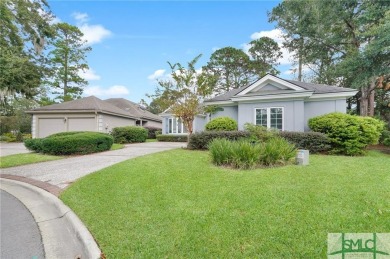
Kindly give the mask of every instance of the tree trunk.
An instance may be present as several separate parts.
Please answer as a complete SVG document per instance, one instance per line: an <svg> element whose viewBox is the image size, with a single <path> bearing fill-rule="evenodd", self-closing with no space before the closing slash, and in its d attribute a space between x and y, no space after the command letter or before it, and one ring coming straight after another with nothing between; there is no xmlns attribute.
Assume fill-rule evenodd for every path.
<svg viewBox="0 0 390 259"><path fill-rule="evenodd" d="M375 89L371 91L369 97L368 103L369 109L369 116L373 117L374 116L375 102Z"/></svg>
<svg viewBox="0 0 390 259"><path fill-rule="evenodd" d="M370 83L370 85L366 87L362 87L361 91L360 106L360 116L368 116L372 114L374 114L374 98L371 104L370 100L371 102L371 97L373 98L374 96L374 94L371 95L371 93L375 90L376 84L376 78L373 78Z"/></svg>

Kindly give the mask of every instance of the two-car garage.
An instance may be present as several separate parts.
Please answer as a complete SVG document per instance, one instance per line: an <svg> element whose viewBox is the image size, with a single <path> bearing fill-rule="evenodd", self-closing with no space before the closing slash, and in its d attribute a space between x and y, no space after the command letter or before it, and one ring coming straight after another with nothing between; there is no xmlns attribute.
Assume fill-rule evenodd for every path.
<svg viewBox="0 0 390 259"><path fill-rule="evenodd" d="M42 138L52 134L60 132L73 131L98 131L97 119L96 116L79 116L75 117L67 116L60 116L48 116L43 117L37 116L35 124L37 128L36 129L35 134L37 138Z"/></svg>

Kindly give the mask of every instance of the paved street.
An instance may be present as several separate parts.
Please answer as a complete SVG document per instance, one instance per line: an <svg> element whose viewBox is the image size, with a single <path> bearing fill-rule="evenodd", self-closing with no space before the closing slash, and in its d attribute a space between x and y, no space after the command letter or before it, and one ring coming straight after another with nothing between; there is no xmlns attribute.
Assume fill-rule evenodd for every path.
<svg viewBox="0 0 390 259"><path fill-rule="evenodd" d="M15 259L25 258L36 259L44 258L44 252L41 235L37 225L29 210L16 198L3 190L0 190L0 213L1 241L0 258Z"/></svg>

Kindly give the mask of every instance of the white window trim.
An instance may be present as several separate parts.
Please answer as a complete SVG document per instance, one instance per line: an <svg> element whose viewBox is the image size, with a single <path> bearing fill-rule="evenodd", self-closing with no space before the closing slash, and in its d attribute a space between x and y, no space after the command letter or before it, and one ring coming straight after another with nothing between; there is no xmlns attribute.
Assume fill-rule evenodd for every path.
<svg viewBox="0 0 390 259"><path fill-rule="evenodd" d="M168 119L168 130L167 134L182 134L184 135L189 134L184 132L178 133L179 124L178 122L179 118L175 117L171 117L169 118ZM173 132L173 123L174 118L176 121L176 132ZM184 126L183 122L182 121L181 124L181 128L183 132ZM172 125L171 129L170 129L169 124L170 120L172 120ZM171 130L172 132L170 132L168 131Z"/></svg>
<svg viewBox="0 0 390 259"><path fill-rule="evenodd" d="M267 129L271 129L271 125L270 114L271 109L282 109L282 127L281 131L284 131L285 126L284 115L284 107L258 107L254 109L254 125L258 125L256 123L256 118L257 110L262 109L266 109L267 113Z"/></svg>

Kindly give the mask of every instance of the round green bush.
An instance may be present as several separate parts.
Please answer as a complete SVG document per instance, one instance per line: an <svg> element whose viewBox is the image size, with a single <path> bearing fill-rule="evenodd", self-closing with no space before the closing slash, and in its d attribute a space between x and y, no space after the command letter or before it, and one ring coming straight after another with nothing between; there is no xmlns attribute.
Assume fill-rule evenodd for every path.
<svg viewBox="0 0 390 259"><path fill-rule="evenodd" d="M331 113L309 119L309 127L314 131L323 133L328 136L332 146L332 153L350 155L360 155L364 154L364 149L370 144L377 144L384 127L384 123L382 121L369 117L363 117L340 113Z"/></svg>
<svg viewBox="0 0 390 259"><path fill-rule="evenodd" d="M234 131L238 129L238 127L237 122L229 117L219 117L212 120L206 124L205 129L208 131Z"/></svg>
<svg viewBox="0 0 390 259"><path fill-rule="evenodd" d="M48 137L40 139L29 139L25 140L25 145L28 149L36 152L54 155L66 155L83 154L87 154L105 151L110 149L113 143L113 138L109 134L96 132L73 132L69 134L60 134L52 135Z"/></svg>
<svg viewBox="0 0 390 259"><path fill-rule="evenodd" d="M115 144L116 143L122 143L120 144L127 143L136 143L145 142L148 136L148 130L142 127L138 126L128 126L124 127L117 127L112 129L111 135L113 136Z"/></svg>

